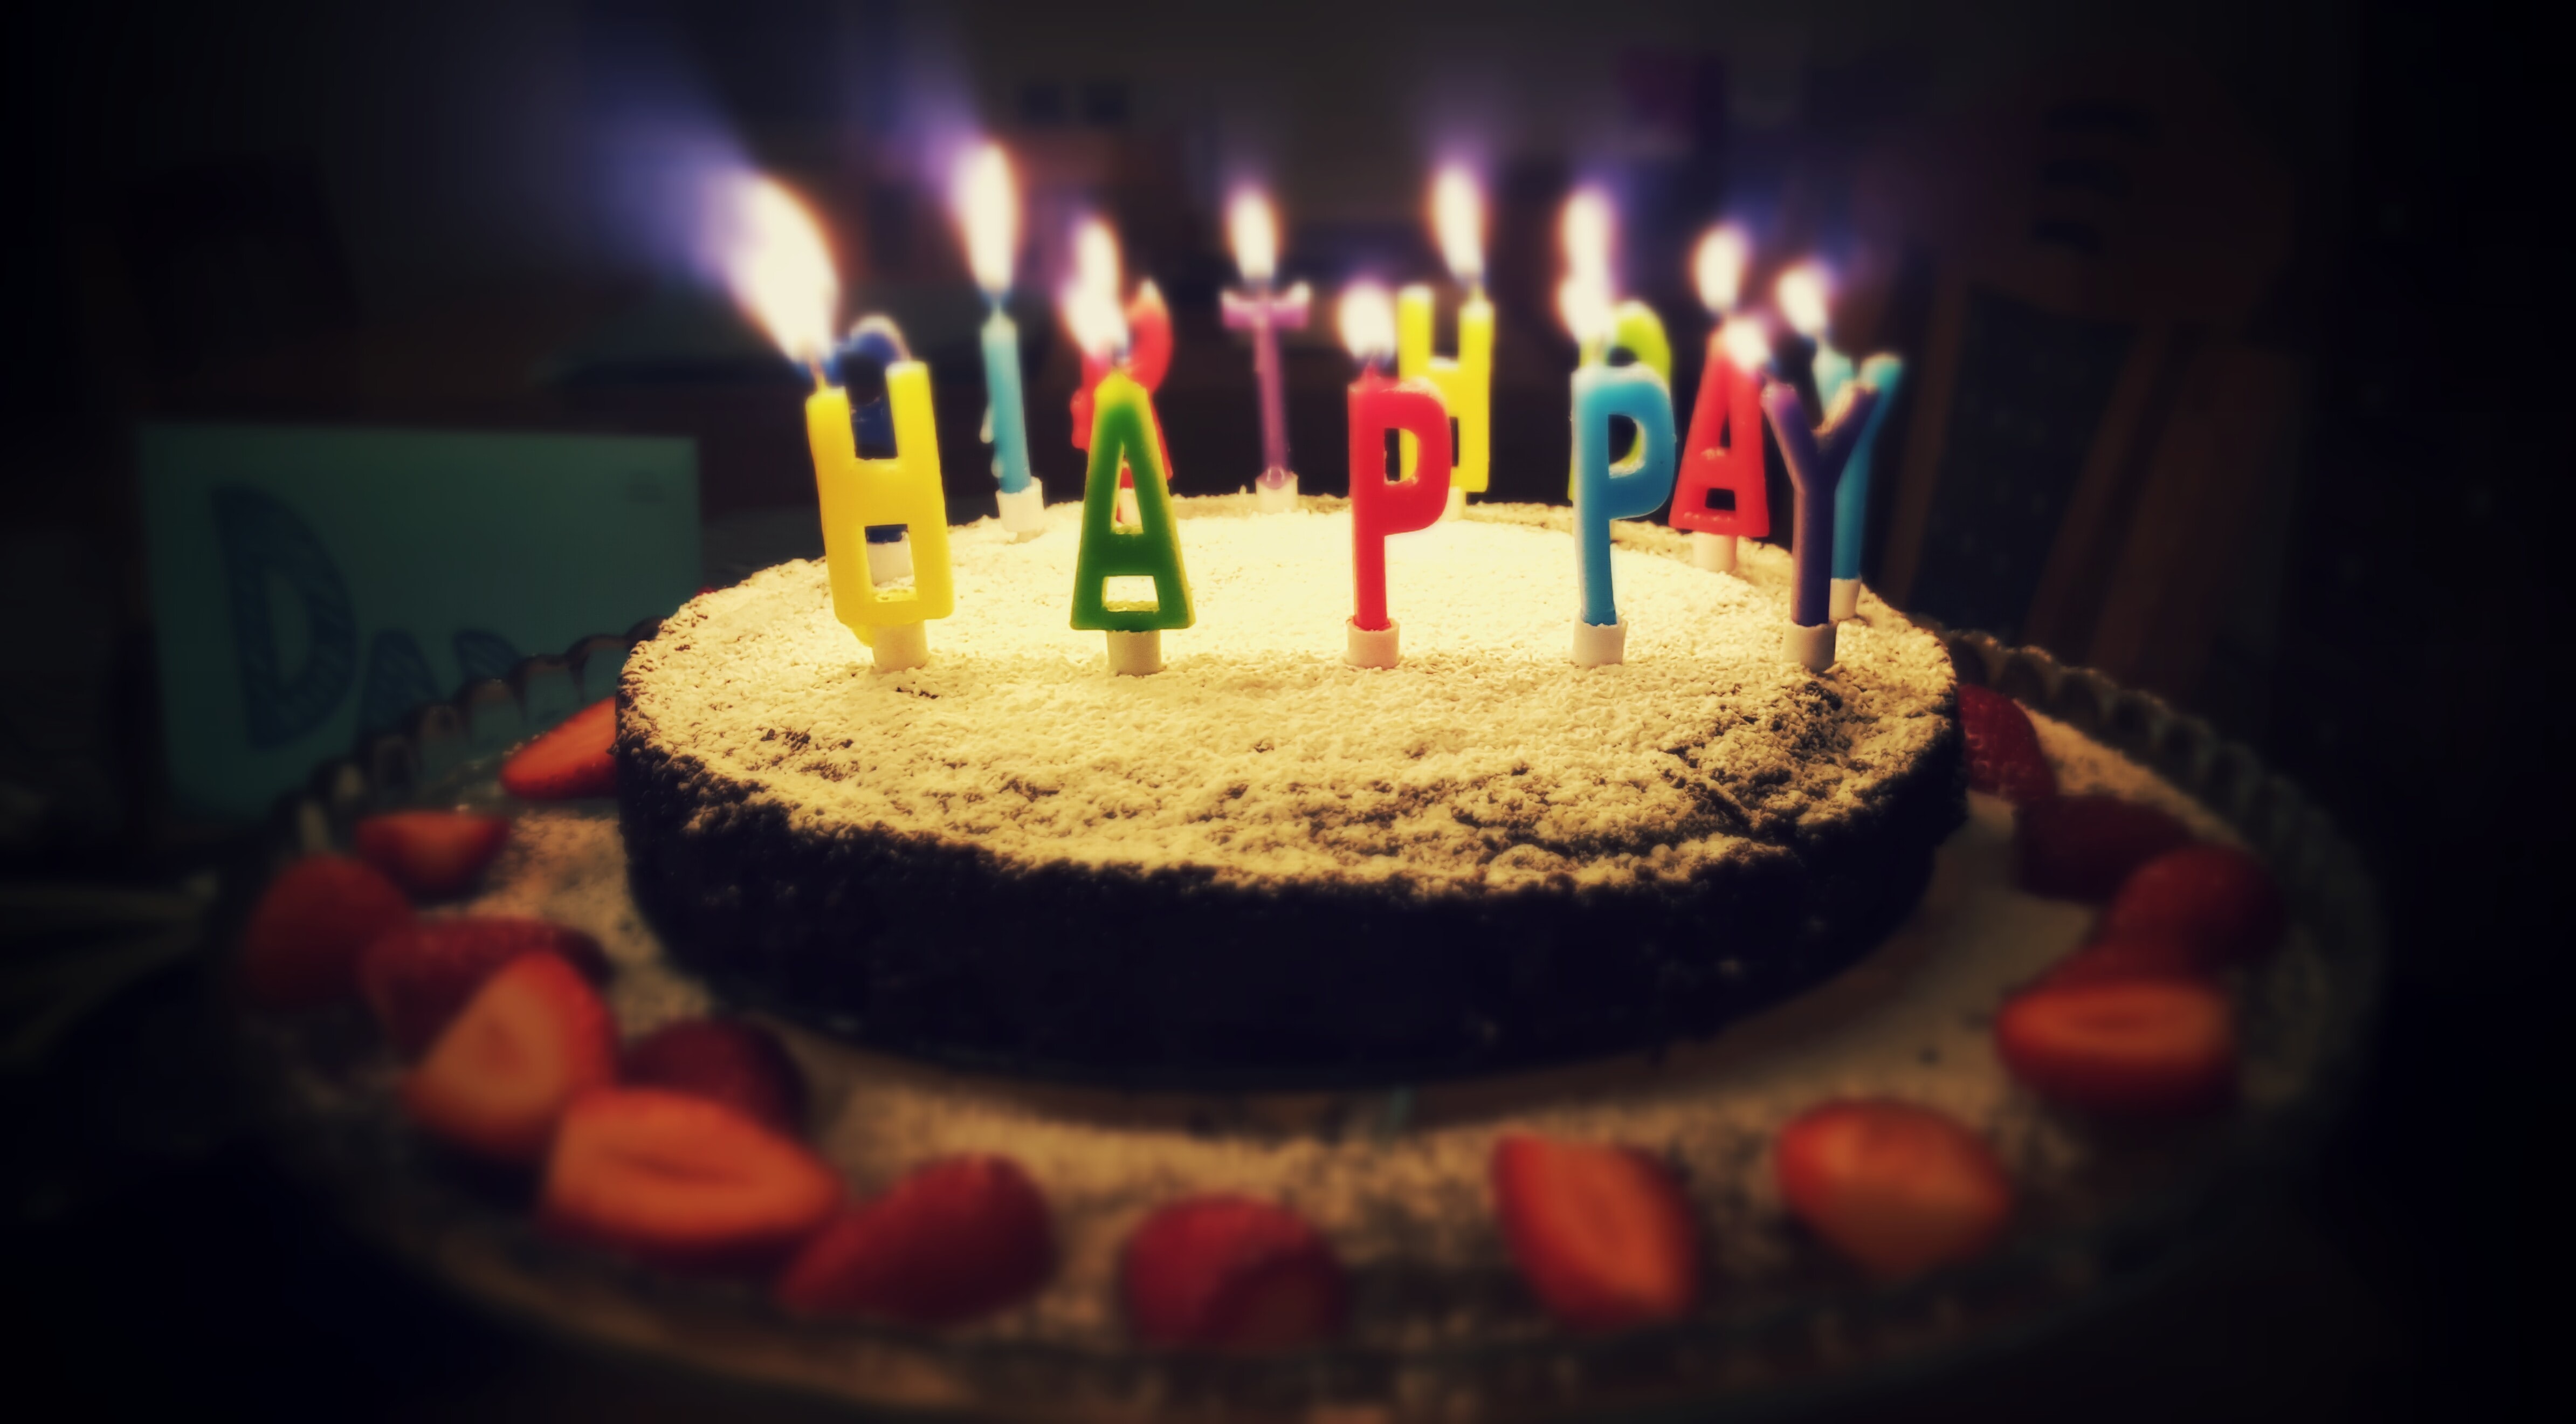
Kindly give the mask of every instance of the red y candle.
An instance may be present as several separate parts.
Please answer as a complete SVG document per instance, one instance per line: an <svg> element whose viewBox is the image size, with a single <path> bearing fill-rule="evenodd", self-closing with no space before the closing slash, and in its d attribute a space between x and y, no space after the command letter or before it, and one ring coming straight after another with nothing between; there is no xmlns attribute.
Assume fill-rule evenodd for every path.
<svg viewBox="0 0 2576 1424"><path fill-rule="evenodd" d="M1399 663L1398 626L1387 612L1385 548L1388 535L1428 529L1446 509L1451 471L1448 410L1437 388L1425 378L1391 381L1382 369L1397 345L1392 305L1383 287L1361 282L1341 298L1340 324L1344 342L1361 364L1360 377L1348 390L1355 610L1347 629L1346 661L1357 667L1393 667ZM1392 429L1414 434L1421 454L1411 477L1386 477L1386 433Z"/></svg>

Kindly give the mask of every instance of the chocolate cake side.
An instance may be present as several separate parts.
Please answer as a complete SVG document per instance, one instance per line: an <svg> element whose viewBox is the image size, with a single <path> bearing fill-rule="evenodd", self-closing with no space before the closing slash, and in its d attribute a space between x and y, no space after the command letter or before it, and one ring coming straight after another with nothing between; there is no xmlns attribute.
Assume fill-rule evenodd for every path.
<svg viewBox="0 0 2576 1424"><path fill-rule="evenodd" d="M1277 1088L1387 1082L1487 1071L1646 1047L1704 1034L1827 979L1874 945L1915 903L1929 874L1932 850L1963 818L1964 757L1954 720L1931 752L1883 785L1869 807L1816 834L1707 869L1686 884L1519 888L1482 897L1421 898L1382 884L1226 885L1201 869L1009 865L973 846L915 834L799 830L784 810L662 743L629 704L620 706L620 809L633 892L676 955L730 996L872 1046L956 1065L1146 1085Z"/></svg>

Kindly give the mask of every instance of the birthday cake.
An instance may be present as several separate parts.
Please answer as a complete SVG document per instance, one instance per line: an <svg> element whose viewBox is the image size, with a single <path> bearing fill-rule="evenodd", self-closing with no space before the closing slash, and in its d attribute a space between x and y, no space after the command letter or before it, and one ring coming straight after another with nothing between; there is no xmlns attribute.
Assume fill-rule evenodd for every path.
<svg viewBox="0 0 2576 1424"><path fill-rule="evenodd" d="M1611 1052L1695 1036L1833 975L1881 936L1918 898L1936 845L1965 814L1953 670L1939 642L1874 603L1822 678L1780 659L1789 561L1757 549L1738 578L1691 568L1671 530L1622 525L1616 572L1630 637L1625 665L1579 669L1568 658L1572 566L1565 511L1493 506L1394 542L1388 579L1408 652L1397 669L1354 669L1339 658L1348 601L1349 515L1311 501L1301 514L1264 516L1234 497L1177 502L1199 627L1169 635L1162 674L1113 678L1097 637L1066 628L1079 509L1059 506L1049 537L1013 544L991 523L951 532L957 608L924 668L880 675L835 615L822 563L790 563L690 602L631 655L620 692L618 794L634 892L676 955L736 997L862 1043L954 1063L1180 1086L1392 1081Z"/></svg>

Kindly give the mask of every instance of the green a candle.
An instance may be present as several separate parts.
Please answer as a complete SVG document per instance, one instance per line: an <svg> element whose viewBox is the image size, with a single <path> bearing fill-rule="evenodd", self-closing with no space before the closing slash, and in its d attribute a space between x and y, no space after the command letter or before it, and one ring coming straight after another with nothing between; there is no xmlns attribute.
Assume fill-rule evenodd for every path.
<svg viewBox="0 0 2576 1424"><path fill-rule="evenodd" d="M1146 389L1122 368L1104 375L1095 391L1082 529L1071 617L1073 629L1105 632L1112 672L1141 675L1161 670L1160 631L1192 627L1194 618L1168 487L1167 461L1161 432ZM1155 592L1152 603L1107 598L1107 580L1122 577L1150 578ZM1132 527L1118 525L1115 518L1121 466L1132 472L1138 519Z"/></svg>

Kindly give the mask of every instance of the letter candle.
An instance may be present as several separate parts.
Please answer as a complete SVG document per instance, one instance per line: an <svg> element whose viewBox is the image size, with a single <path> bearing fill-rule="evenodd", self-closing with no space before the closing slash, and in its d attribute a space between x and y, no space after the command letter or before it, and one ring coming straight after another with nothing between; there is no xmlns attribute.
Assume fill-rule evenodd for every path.
<svg viewBox="0 0 2576 1424"><path fill-rule="evenodd" d="M1131 371L1132 353L1113 289L1078 284L1064 296L1065 316L1089 362L1103 366L1089 404L1094 423L1083 439L1089 454L1071 619L1073 629L1105 632L1109 666L1114 674L1148 675L1162 669L1160 631L1192 626L1194 615L1168 491L1168 455L1147 388ZM1153 581L1154 601L1110 600L1106 585L1112 577L1145 577ZM1133 516L1122 522L1117 517L1119 504L1133 498Z"/></svg>
<svg viewBox="0 0 2576 1424"><path fill-rule="evenodd" d="M1610 260L1614 222L1607 199L1597 189L1585 188L1569 198L1561 218L1561 240L1569 271L1558 291L1560 314L1577 333L1581 365L1607 365L1613 353L1626 352L1634 363L1651 369L1669 386L1672 368L1670 344L1660 319L1642 301L1615 301ZM1576 320L1578 309L1602 313L1588 328ZM1578 475L1570 461L1568 494L1571 500Z"/></svg>
<svg viewBox="0 0 2576 1424"><path fill-rule="evenodd" d="M1843 396L1820 429L1810 430L1799 394L1785 382L1767 385L1761 398L1792 478L1796 496L1792 622L1784 641L1784 657L1820 673L1834 662L1836 625L1830 615L1828 582L1833 555L1835 494L1878 396L1865 386L1846 384Z"/></svg>
<svg viewBox="0 0 2576 1424"><path fill-rule="evenodd" d="M1681 454L1675 494L1667 520L1673 529L1689 531L1695 565L1715 572L1735 572L1739 537L1763 538L1770 530L1760 398L1769 352L1767 336L1756 321L1732 315L1749 251L1742 235L1730 227L1719 227L1703 237L1694 264L1700 296L1720 324L1709 337L1702 379ZM1727 508L1713 508L1711 496L1723 490L1731 497Z"/></svg>
<svg viewBox="0 0 2576 1424"><path fill-rule="evenodd" d="M1121 313L1118 306L1119 260L1115 237L1103 221L1093 217L1078 230L1076 240L1076 271L1070 289L1097 293L1104 297L1117 329L1115 362L1149 393L1159 389L1172 355L1172 332L1168 310L1154 282L1144 281ZM1084 345L1080 383L1071 400L1073 446L1087 451L1094 423L1093 404L1095 386L1112 370L1112 357ZM1123 475L1117 510L1120 519L1133 524L1136 516L1132 477ZM1066 311L1073 310L1068 294Z"/></svg>
<svg viewBox="0 0 2576 1424"><path fill-rule="evenodd" d="M1348 622L1345 661L1358 668L1392 668L1400 662L1399 626L1387 612L1385 548L1388 535L1426 529L1441 519L1449 503L1451 471L1448 434L1450 414L1437 385L1420 376L1390 382L1382 367L1397 346L1394 320L1384 288L1364 281L1346 290L1340 301L1340 331L1345 344L1361 366L1359 377L1348 390L1350 480L1353 536L1354 614ZM1390 429L1410 433L1422 454L1416 467L1390 482L1385 475L1385 435Z"/></svg>
<svg viewBox="0 0 2576 1424"><path fill-rule="evenodd" d="M1623 662L1626 623L1617 613L1610 560L1610 521L1650 514L1671 494L1675 475L1675 434L1667 379L1643 362L1615 367L1603 362L1586 362L1573 373L1574 517L1582 608L1573 630L1572 660L1585 667ZM1578 294L1568 304L1567 315L1579 342L1605 338L1612 321L1600 303ZM1611 425L1622 416L1635 423L1640 435L1629 456L1613 464L1609 452Z"/></svg>
<svg viewBox="0 0 2576 1424"><path fill-rule="evenodd" d="M1862 361L1856 378L1859 386L1874 397L1836 494L1834 555L1829 614L1836 622L1854 616L1861 585L1871 471L1879 434L1903 379L1904 361L1892 355L1879 354Z"/></svg>
<svg viewBox="0 0 2576 1424"><path fill-rule="evenodd" d="M959 166L955 196L975 281L987 298L989 314L979 334L989 395L984 435L993 448L1001 523L1018 540L1033 538L1044 531L1043 487L1030 471L1017 327L1004 309L1016 256L1016 202L1008 161L998 145L986 143L974 150Z"/></svg>
<svg viewBox="0 0 2576 1424"><path fill-rule="evenodd" d="M1400 378L1427 378L1439 391L1455 425L1449 486L1442 517L1452 517L1463 509L1467 494L1486 491L1490 472L1490 417L1494 312L1482 286L1483 259L1481 198L1472 177L1455 166L1443 169L1434 182L1433 224L1451 275L1468 289L1457 317L1457 354L1454 358L1433 357L1434 296L1428 285L1409 285L1399 294L1397 321L1397 371ZM1416 470L1422 446L1413 436L1401 439L1401 469L1408 477Z"/></svg>
<svg viewBox="0 0 2576 1424"><path fill-rule="evenodd" d="M1268 202L1258 192L1237 193L1229 206L1228 223L1232 244L1245 287L1224 291L1221 302L1225 328L1251 333L1260 412L1264 467L1256 481L1257 507L1266 513L1294 509L1298 480L1289 465L1277 331L1305 329L1312 296L1302 281L1283 294L1274 293L1277 241L1275 220Z"/></svg>
<svg viewBox="0 0 2576 1424"><path fill-rule="evenodd" d="M918 666L928 659L924 622L953 612L946 520L926 366L898 358L885 369L894 456L860 459L848 390L825 376L833 314L839 300L838 283L819 227L793 195L770 179L760 177L745 185L735 206L727 273L737 295L791 358L811 369L817 387L805 402L810 451L814 463L834 614L872 651L879 672ZM870 525L907 527L913 535L914 578L910 587L895 587L872 571L865 531ZM865 352L871 335L883 333L899 358L902 339L890 324L872 320L857 327L852 347Z"/></svg>
<svg viewBox="0 0 2576 1424"><path fill-rule="evenodd" d="M907 342L889 317L875 315L861 319L823 364L824 380L828 385L847 388L851 362L872 362L882 371L897 362L911 360ZM911 576L911 550L903 525L871 525L865 529L865 552L872 582L882 585ZM855 408L852 421L856 445L862 452L895 449L895 430L889 400L883 394Z"/></svg>

